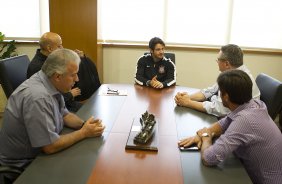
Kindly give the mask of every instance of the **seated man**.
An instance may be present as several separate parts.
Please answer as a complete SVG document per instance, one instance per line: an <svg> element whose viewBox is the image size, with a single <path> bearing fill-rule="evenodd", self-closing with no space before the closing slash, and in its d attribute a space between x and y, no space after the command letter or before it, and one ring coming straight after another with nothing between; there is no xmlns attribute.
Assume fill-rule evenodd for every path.
<svg viewBox="0 0 282 184"><path fill-rule="evenodd" d="M64 94L65 103L68 110L75 112L81 107L81 103L77 101L83 101L89 98L100 86L100 82L97 70L95 65L90 59L86 57L82 51L75 50L81 58L81 62L79 68L78 76L80 80L78 81L70 91ZM47 32L42 35L39 42L40 49L37 50L36 54L29 65L27 72L27 78L31 77L35 73L39 71L44 63L48 55L58 48L63 48L62 43L62 39L57 33Z"/></svg>
<svg viewBox="0 0 282 184"><path fill-rule="evenodd" d="M150 54L146 54L139 58L137 65L137 70L135 78L135 82L140 85L149 86L150 86L154 88L161 88L168 87L176 84L176 68L175 64L171 61L171 59L164 57L164 54L165 44L160 38L156 37L155 37L150 40L149 44Z"/></svg>
<svg viewBox="0 0 282 184"><path fill-rule="evenodd" d="M79 68L80 59L77 53L68 49L58 49L50 54L44 63L41 70L23 83L17 88L9 98L6 107L3 118L3 123L0 135L0 165L14 167L24 168L42 151L47 154L55 153L67 148L81 140L90 137L101 136L105 128L101 120L90 117L86 122L66 109L63 97L60 93L67 93L78 79L77 73ZM60 135L64 125L77 130L68 134Z"/></svg>
<svg viewBox="0 0 282 184"><path fill-rule="evenodd" d="M202 90L194 94L190 95L186 92L178 93L174 98L177 105L190 108L220 117L222 117L231 111L229 109L224 107L221 100L220 95L219 89L217 84L212 85L214 86ZM252 97L258 100L260 96L260 92L255 82L255 81L250 72L244 64L243 66L243 52L239 46L231 44L227 44L229 45L222 46L218 54L217 62L220 72L226 71L232 69L236 69L244 71L249 75L253 83Z"/></svg>
<svg viewBox="0 0 282 184"><path fill-rule="evenodd" d="M193 144L197 144L200 149L201 147L201 155L204 166L215 166L221 162L231 154L234 153L241 160L253 183L276 184L281 183L282 179L282 135L280 131L269 115L266 106L262 101L252 99L252 82L248 74L240 70L230 70L220 74L217 80L222 100L224 106L231 110L231 111L226 117L215 123L208 128L204 128L198 131L196 135L192 137L184 139L179 142L179 146L187 147ZM212 140L217 137L219 138L212 145Z"/></svg>

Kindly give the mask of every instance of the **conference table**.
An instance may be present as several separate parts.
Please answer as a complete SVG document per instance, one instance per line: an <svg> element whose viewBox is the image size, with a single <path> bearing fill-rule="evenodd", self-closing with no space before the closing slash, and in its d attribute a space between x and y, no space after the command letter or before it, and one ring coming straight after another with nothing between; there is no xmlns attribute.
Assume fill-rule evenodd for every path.
<svg viewBox="0 0 282 184"><path fill-rule="evenodd" d="M187 184L244 183L252 183L240 161L232 155L226 160L216 167L205 167L201 162L200 152L196 151L190 152L181 152L177 145L178 140L185 137L194 135L198 129L209 126L218 119L213 116L187 108L177 106L174 101L174 97L177 92L185 92L192 93L197 91L197 89L178 86L174 86L163 89L154 89L149 87L130 84L103 84L83 106L76 114L85 120L92 116L101 119L106 127L102 137L88 138L77 143L69 148L57 153L49 155L41 154L31 163L15 182L15 184L20 184L24 183L33 184L82 184L86 183L91 184L148 184L152 183L169 184ZM146 110L155 116L157 122L158 136L158 151L131 150L125 149L126 144L131 128L133 120L140 117ZM121 95L109 95L106 93L108 88L125 92ZM63 134L74 130L64 128Z"/></svg>

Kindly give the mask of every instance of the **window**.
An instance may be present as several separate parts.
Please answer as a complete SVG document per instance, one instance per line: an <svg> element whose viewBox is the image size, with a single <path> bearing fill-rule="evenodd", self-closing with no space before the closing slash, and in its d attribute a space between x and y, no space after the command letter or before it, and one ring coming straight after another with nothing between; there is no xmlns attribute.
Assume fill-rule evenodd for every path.
<svg viewBox="0 0 282 184"><path fill-rule="evenodd" d="M244 47L282 49L282 24L280 23L282 19L282 0L211 0L146 0L98 0L99 21L99 38L105 41L142 42L148 42L151 37L158 36L163 38L166 43L190 45L205 45L218 46L230 43L234 43Z"/></svg>
<svg viewBox="0 0 282 184"><path fill-rule="evenodd" d="M281 22L282 18L282 0L248 0L246 1L242 0L234 1L234 7L232 23L231 36L230 41L239 45L254 47L265 48L277 48L282 49L282 26Z"/></svg>
<svg viewBox="0 0 282 184"><path fill-rule="evenodd" d="M33 40L36 40L45 32L49 31L49 11L48 0L30 0L26 1L20 0L6 0L1 2L1 10L0 14L1 18L0 25L0 30L6 37L6 39Z"/></svg>
<svg viewBox="0 0 282 184"><path fill-rule="evenodd" d="M102 38L107 40L132 41L143 41L147 42L149 38L156 36L162 36L164 27L164 1L162 0L102 0L98 2L100 6L97 11L101 10L98 18L102 18L97 22L100 22L100 34Z"/></svg>

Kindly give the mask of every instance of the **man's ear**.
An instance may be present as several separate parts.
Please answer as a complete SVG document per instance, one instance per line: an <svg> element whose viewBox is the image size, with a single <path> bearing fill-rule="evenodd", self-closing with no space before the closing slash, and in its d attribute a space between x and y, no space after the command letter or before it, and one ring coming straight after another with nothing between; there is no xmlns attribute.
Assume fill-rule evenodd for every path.
<svg viewBox="0 0 282 184"><path fill-rule="evenodd" d="M225 62L225 68L229 69L233 68L232 67L229 61L227 59Z"/></svg>
<svg viewBox="0 0 282 184"><path fill-rule="evenodd" d="M223 93L222 96L226 102L231 102L229 101L229 97L228 93Z"/></svg>
<svg viewBox="0 0 282 184"><path fill-rule="evenodd" d="M50 53L52 53L53 50L51 45L49 43L46 48L46 50Z"/></svg>
<svg viewBox="0 0 282 184"><path fill-rule="evenodd" d="M61 78L62 75L55 72L52 77L53 77L54 80L58 82L59 80L60 82Z"/></svg>

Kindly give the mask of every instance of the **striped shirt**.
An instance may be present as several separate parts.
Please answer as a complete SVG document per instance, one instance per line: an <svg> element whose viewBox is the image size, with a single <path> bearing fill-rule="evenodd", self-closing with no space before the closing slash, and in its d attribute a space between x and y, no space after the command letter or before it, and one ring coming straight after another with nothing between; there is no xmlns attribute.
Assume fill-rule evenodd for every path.
<svg viewBox="0 0 282 184"><path fill-rule="evenodd" d="M264 184L275 184L282 183L282 135L276 124L273 121L268 114L266 106L262 101L256 100L251 100L250 102L242 105L230 113L224 118L219 121L219 125L221 126L223 133L216 141L213 145L206 149L204 153L204 160L210 165L216 165L223 161L227 156L233 152L242 162L250 177L253 183Z"/></svg>

